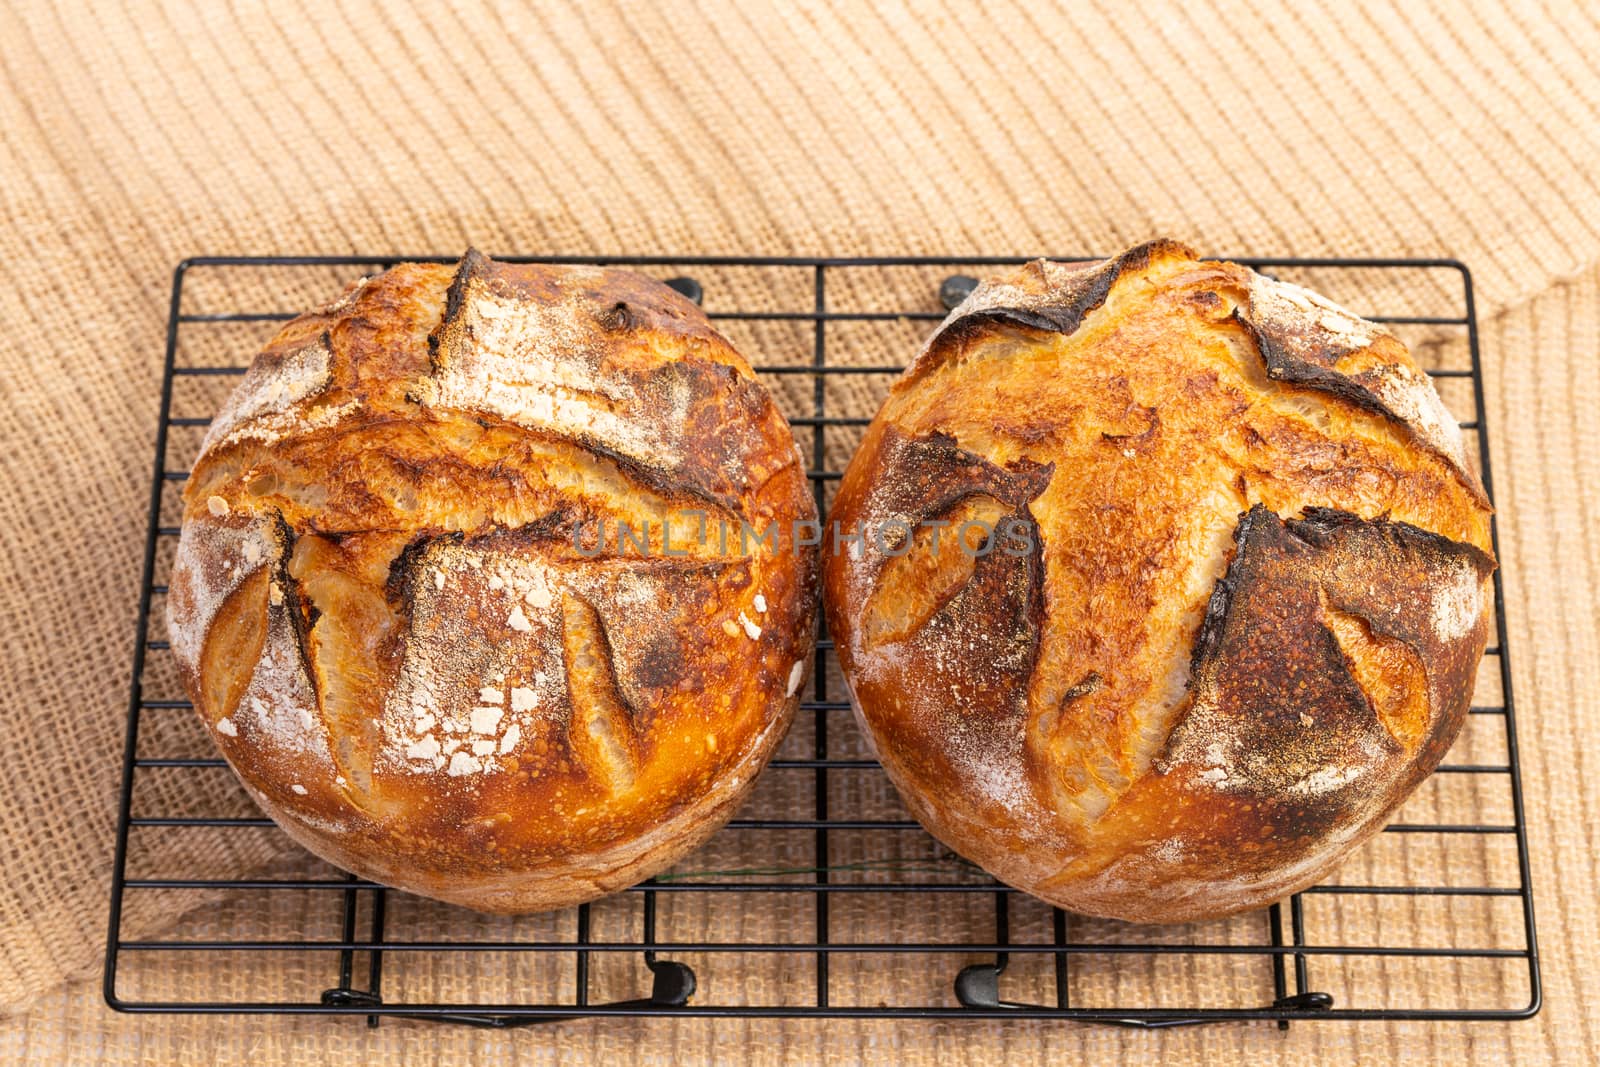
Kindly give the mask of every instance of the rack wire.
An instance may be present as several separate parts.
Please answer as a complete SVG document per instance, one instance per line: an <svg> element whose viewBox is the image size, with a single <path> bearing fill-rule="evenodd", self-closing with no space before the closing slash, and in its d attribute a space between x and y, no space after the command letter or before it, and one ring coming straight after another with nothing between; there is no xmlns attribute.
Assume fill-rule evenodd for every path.
<svg viewBox="0 0 1600 1067"><path fill-rule="evenodd" d="M307 1014L420 1019L499 1027L593 1015L1043 1018L1150 1028L1211 1022L1322 1019L1517 1019L1538 1012L1541 993L1500 574L1493 576L1495 627L1467 728L1443 766L1377 839L1327 883L1248 916L1182 928L1140 927L1073 916L1009 889L943 851L904 813L857 731L825 632L795 727L746 808L710 845L669 873L595 904L530 919L492 919L398 893L302 856L241 795L174 683L161 609L185 470L211 413L276 325L352 278L410 260L453 262L452 257L199 257L178 264L171 295L124 753L103 987L108 1005L125 1012ZM505 257L508 261L623 265L654 274L703 304L773 388L808 456L818 509L825 514L843 463L904 356L983 271L1025 261L1018 258ZM1455 260L1239 259L1257 269L1308 283L1395 329L1424 363L1469 437L1484 485L1493 495L1471 274ZM128 934L156 912L187 916L161 938Z"/></svg>

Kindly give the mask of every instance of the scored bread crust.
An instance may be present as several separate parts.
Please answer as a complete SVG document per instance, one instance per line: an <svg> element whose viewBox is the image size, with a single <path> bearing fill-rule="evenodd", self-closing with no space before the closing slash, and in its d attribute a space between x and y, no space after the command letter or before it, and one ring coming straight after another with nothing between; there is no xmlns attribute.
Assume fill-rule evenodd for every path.
<svg viewBox="0 0 1600 1067"><path fill-rule="evenodd" d="M1437 765L1462 726L1489 628L1490 508L1452 420L1427 377L1390 333L1302 289L1160 240L1102 262L1037 262L981 286L942 323L886 399L844 475L829 522L867 535L824 558L824 606L858 715L907 806L936 837L1006 882L1072 911L1144 922L1187 922L1256 907L1311 885L1372 833Z"/></svg>
<svg viewBox="0 0 1600 1067"><path fill-rule="evenodd" d="M526 912L567 906L629 886L666 867L727 821L793 720L811 651L816 609L816 551L792 544L791 530L817 516L790 427L747 365L695 305L660 283L626 270L498 263L471 251L456 266L404 264L353 285L340 299L292 321L266 346L210 426L189 480L167 604L172 648L195 707L253 798L295 839L331 863L402 889L488 911Z"/></svg>

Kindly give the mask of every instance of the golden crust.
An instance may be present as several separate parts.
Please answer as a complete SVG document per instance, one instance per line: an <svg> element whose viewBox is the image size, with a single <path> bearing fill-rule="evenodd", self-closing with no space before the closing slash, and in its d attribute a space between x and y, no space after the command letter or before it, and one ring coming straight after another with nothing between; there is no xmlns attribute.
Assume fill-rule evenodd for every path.
<svg viewBox="0 0 1600 1067"><path fill-rule="evenodd" d="M252 795L296 840L338 865L400 888L490 911L526 911L565 906L627 886L665 867L725 822L787 729L799 701L792 680L810 656L816 603L814 555L751 537L748 552L721 546L716 525L789 528L816 515L791 431L747 366L694 305L649 278L618 270L497 264L471 251L456 268L404 263L287 325L265 349L211 427L189 483L168 608L173 648L198 711Z"/></svg>
<svg viewBox="0 0 1600 1067"><path fill-rule="evenodd" d="M1317 296L1163 240L1089 265L1039 262L981 287L942 324L886 400L844 476L831 518L843 528L913 527L911 539L875 538L824 559L824 604L860 718L909 808L937 837L1008 882L1068 909L1139 921L1188 921L1262 905L1313 883L1381 824L1440 760L1462 724L1487 634L1489 506L1432 385L1394 337ZM985 556L935 545L929 524L976 522L996 531Z"/></svg>

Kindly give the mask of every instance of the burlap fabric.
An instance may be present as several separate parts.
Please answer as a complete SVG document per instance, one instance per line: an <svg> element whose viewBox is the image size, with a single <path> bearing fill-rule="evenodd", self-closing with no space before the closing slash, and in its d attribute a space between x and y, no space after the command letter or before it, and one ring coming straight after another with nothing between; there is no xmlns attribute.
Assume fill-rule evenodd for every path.
<svg viewBox="0 0 1600 1067"><path fill-rule="evenodd" d="M1600 706L1600 428L1600 23L1591 4L1298 5L1276 12L1225 0L1070 8L1008 3L581 6L373 5L340 3L8 5L0 38L0 317L6 387L0 395L0 611L5 612L0 677L9 770L0 779L5 884L0 890L0 1060L96 1062L520 1062L553 1058L688 1063L722 1059L1009 1063L1387 1058L1590 1063L1600 1054L1595 832L1600 780L1589 732ZM1151 1034L1047 1024L588 1021L512 1034L318 1020L113 1016L100 1002L97 979L162 332L172 264L195 253L518 252L929 254L1102 251L1160 234L1246 254L1456 256L1475 269L1547 1002L1535 1022L1500 1024L1243 1025ZM298 898L259 905L175 895L129 915L130 931L291 930L317 922ZM1493 941L1493 912L1419 908L1347 918L1418 945L1443 921L1463 940ZM304 864L270 837L248 846L203 837L163 843L168 864ZM1328 973L1331 980L1413 1001L1492 979L1460 966L1419 977ZM689 911L678 921L758 937L772 918ZM467 995L484 975L448 966L426 977L444 995ZM168 808L238 801L221 779L213 796L173 789ZM142 978L141 995L159 996L204 960ZM927 977L892 970L864 975L860 992ZM1420 853L1374 860L1419 877L1433 859ZM1166 977L1198 993L1227 977L1198 970ZM782 995L785 975L776 972L745 992ZM867 909L840 919L858 937L875 919ZM223 972L208 976L223 996L247 995ZM837 402L871 410L864 388ZM892 336L853 349L874 359Z"/></svg>

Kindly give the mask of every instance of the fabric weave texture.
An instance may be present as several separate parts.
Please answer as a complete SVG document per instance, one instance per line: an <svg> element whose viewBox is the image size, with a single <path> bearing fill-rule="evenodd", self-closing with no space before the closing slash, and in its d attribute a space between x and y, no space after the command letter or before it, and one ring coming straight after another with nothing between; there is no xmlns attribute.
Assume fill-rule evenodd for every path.
<svg viewBox="0 0 1600 1067"><path fill-rule="evenodd" d="M1260 5L1239 0L1157 0L1135 5L807 0L778 4L381 4L350 0L185 5L144 0L77 5L11 0L0 39L0 509L0 693L10 762L0 781L4 874L0 884L0 1060L7 1062L562 1062L853 1061L868 1054L906 1063L1211 1062L1270 1056L1290 1063L1381 1058L1583 1063L1600 1059L1600 1008L1585 987L1600 971L1600 750L1600 421L1600 8L1575 0ZM471 244L491 253L832 255L1104 253L1161 234L1236 255L1456 257L1474 270L1545 981L1546 1007L1531 1023L1224 1026L1152 1034L1044 1023L591 1020L507 1035L391 1021L373 1033L348 1020L115 1016L101 1003L98 976L164 324L173 264L191 254L456 254ZM171 929L294 928L324 902L282 899L266 917L229 900L176 896L129 916L129 935ZM285 848L202 839L171 846L187 862L295 863ZM1385 937L1427 943L1434 911L1382 916ZM472 973L440 973L442 989L471 990ZM840 401L871 414L866 387ZM1425 1000L1427 990L1393 988L1394 999ZM1175 973L1200 992L1213 975Z"/></svg>

